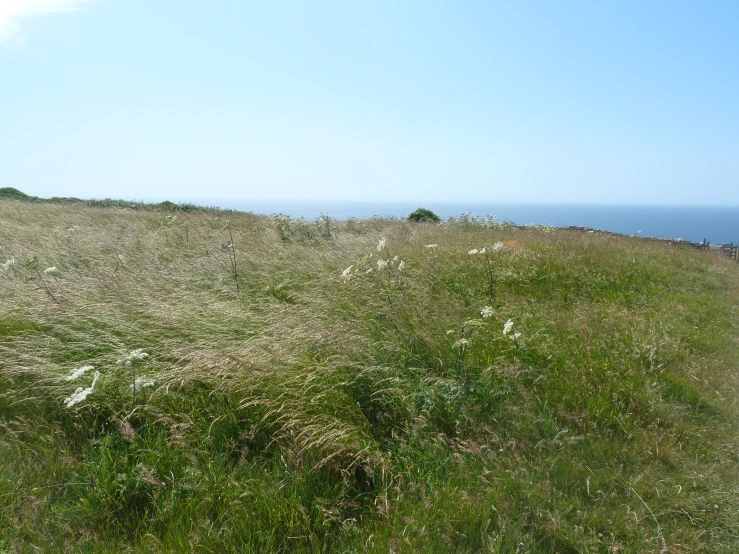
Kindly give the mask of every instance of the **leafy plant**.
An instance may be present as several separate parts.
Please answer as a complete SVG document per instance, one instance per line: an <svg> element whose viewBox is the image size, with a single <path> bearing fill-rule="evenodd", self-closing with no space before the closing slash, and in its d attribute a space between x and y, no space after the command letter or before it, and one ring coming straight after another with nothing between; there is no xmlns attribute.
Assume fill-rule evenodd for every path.
<svg viewBox="0 0 739 554"><path fill-rule="evenodd" d="M419 208L414 211L408 215L407 220L417 222L439 222L440 218L435 213L430 210L423 208Z"/></svg>

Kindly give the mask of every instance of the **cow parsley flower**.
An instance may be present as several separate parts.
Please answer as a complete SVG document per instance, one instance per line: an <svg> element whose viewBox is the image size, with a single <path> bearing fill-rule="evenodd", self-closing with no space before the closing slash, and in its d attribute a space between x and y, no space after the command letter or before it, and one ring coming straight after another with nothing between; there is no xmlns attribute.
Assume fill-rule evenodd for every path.
<svg viewBox="0 0 739 554"><path fill-rule="evenodd" d="M95 386L100 376L100 372L96 371L94 375L93 381L90 387L86 388L78 387L75 392L72 396L65 399L64 402L65 406L70 408L86 399L87 397L95 391Z"/></svg>
<svg viewBox="0 0 739 554"><path fill-rule="evenodd" d="M380 252L385 248L386 243L386 239L384 236L379 242L377 246L377 251Z"/></svg>
<svg viewBox="0 0 739 554"><path fill-rule="evenodd" d="M428 244L430 245L426 245L425 248L434 249L435 249L440 245L436 244Z"/></svg>
<svg viewBox="0 0 739 554"><path fill-rule="evenodd" d="M65 381L71 381L75 380L84 375L90 370L94 369L94 366L82 366L72 371L69 375L64 378Z"/></svg>
<svg viewBox="0 0 739 554"><path fill-rule="evenodd" d="M351 270L355 266L351 265L343 271L341 275L342 278L345 282L351 279L352 275L351 274Z"/></svg>
<svg viewBox="0 0 739 554"><path fill-rule="evenodd" d="M503 335L508 335L511 331L513 326L513 322L512 319L508 319L506 323L504 324Z"/></svg>
<svg viewBox="0 0 739 554"><path fill-rule="evenodd" d="M388 261L384 260L378 260L377 265L377 267L378 271L382 271L382 270L387 268L388 265Z"/></svg>
<svg viewBox="0 0 739 554"><path fill-rule="evenodd" d="M477 255L479 253L478 249L472 249L468 251L469 256L470 255Z"/></svg>
<svg viewBox="0 0 739 554"><path fill-rule="evenodd" d="M147 387L151 387L156 384L156 380L152 378L144 376L142 376L135 379L134 384L130 385L131 392L133 393Z"/></svg>
<svg viewBox="0 0 739 554"><path fill-rule="evenodd" d="M54 274L58 272L56 266L51 266L53 267L49 267L44 270L44 274Z"/></svg>
<svg viewBox="0 0 739 554"><path fill-rule="evenodd" d="M497 242L492 246L492 250L496 252L497 252L501 251L503 247L503 243L499 241L500 242Z"/></svg>
<svg viewBox="0 0 739 554"><path fill-rule="evenodd" d="M137 349L132 351L127 355L120 359L116 361L116 365L122 365L131 366L133 362L143 360L149 356L146 352L143 352L143 349Z"/></svg>
<svg viewBox="0 0 739 554"><path fill-rule="evenodd" d="M458 340L453 344L453 348L457 348L466 347L471 342L467 339L463 338Z"/></svg>
<svg viewBox="0 0 739 554"><path fill-rule="evenodd" d="M405 267L405 262L402 260L401 260L397 267L398 271L402 271Z"/></svg>
<svg viewBox="0 0 739 554"><path fill-rule="evenodd" d="M516 341L522 334L518 332L512 333L513 321L510 319L505 323L503 331L503 335L508 337L511 340Z"/></svg>
<svg viewBox="0 0 739 554"><path fill-rule="evenodd" d="M13 258L5 261L0 267L0 272L2 272L9 271L15 264L15 259Z"/></svg>
<svg viewBox="0 0 739 554"><path fill-rule="evenodd" d="M492 307L488 306L484 306L481 312L483 319L490 319L490 318L494 317L495 313Z"/></svg>
<svg viewBox="0 0 739 554"><path fill-rule="evenodd" d="M479 254L486 254L487 252L486 248L482 248L479 252Z"/></svg>

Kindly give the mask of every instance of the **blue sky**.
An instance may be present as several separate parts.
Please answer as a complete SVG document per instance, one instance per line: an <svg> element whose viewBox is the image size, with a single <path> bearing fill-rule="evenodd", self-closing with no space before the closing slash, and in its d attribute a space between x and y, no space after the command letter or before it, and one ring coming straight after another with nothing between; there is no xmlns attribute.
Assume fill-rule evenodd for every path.
<svg viewBox="0 0 739 554"><path fill-rule="evenodd" d="M647 204L739 204L739 2L492 2L435 1L299 2L91 0L0 0L0 184L41 196L195 199L202 198L500 202L577 202Z"/></svg>

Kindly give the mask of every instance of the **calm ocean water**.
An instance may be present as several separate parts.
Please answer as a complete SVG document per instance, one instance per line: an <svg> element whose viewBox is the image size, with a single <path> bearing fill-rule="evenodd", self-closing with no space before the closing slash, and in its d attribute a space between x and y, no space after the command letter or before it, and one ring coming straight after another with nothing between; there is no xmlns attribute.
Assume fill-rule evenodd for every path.
<svg viewBox="0 0 739 554"><path fill-rule="evenodd" d="M699 206L636 206L614 205L488 203L445 203L302 201L258 201L213 199L192 201L197 204L249 211L262 214L280 213L312 220L318 217L321 212L335 219L364 218L375 216L393 216L402 218L420 206L430 209L442 218L455 217L467 212L479 216L494 215L500 222L507 221L520 225L537 224L565 227L574 225L606 230L625 234L700 241L704 238L713 243L739 242L739 206L721 207Z"/></svg>

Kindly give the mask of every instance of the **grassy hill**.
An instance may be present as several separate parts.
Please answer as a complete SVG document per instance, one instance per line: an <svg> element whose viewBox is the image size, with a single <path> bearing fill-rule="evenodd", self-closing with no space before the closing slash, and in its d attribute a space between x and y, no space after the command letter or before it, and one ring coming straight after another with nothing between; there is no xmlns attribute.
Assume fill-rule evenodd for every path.
<svg viewBox="0 0 739 554"><path fill-rule="evenodd" d="M517 229L487 221L463 219L439 224L386 220L306 221L233 212L140 209L122 204L20 202L3 198L0 211L0 552L441 552L590 553L739 551L739 462L737 391L739 316L739 265L705 252L644 240L546 228Z"/></svg>

